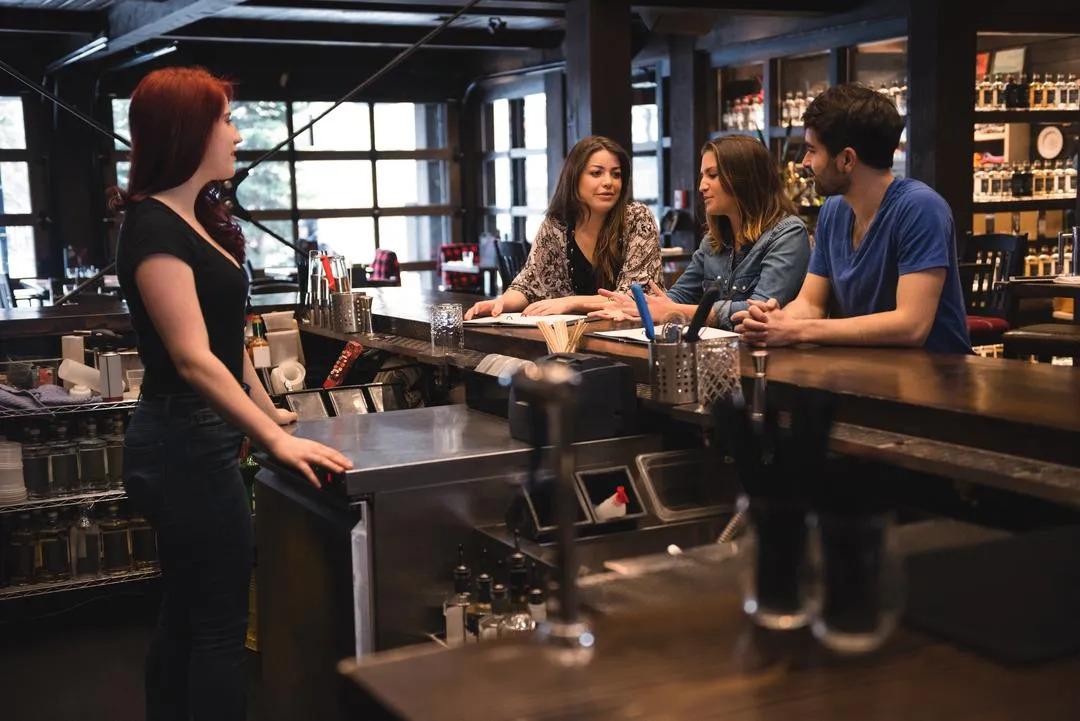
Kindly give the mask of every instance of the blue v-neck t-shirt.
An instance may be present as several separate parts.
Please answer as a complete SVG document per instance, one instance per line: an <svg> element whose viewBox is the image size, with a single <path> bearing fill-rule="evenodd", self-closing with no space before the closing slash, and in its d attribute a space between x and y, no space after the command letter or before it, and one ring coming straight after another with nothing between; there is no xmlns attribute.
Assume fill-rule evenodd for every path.
<svg viewBox="0 0 1080 721"><path fill-rule="evenodd" d="M970 354L971 349L957 262L954 225L950 208L942 197L924 183L911 179L895 179L888 188L879 209L858 248L852 247L853 210L842 196L828 198L820 212L815 243L809 265L809 272L829 279L832 293L832 316L851 317L895 310L898 279L901 275L937 268L946 268L946 275L933 325L924 345L927 351Z"/></svg>

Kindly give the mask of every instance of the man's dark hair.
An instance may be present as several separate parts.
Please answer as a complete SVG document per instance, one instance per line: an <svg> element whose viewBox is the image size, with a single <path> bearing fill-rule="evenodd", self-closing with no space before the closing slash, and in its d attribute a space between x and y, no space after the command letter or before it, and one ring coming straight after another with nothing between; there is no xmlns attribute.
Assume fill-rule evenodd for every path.
<svg viewBox="0 0 1080 721"><path fill-rule="evenodd" d="M816 97L804 113L804 126L812 129L831 155L836 157L846 146L854 149L860 161L876 169L887 169L892 166L894 154L904 127L904 123L891 100L875 90L856 84L841 84L828 89Z"/></svg>

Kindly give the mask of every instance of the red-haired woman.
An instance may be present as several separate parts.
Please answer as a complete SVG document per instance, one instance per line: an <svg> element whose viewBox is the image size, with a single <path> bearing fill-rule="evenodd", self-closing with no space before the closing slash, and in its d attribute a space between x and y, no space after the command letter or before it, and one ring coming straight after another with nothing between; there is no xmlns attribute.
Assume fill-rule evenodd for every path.
<svg viewBox="0 0 1080 721"><path fill-rule="evenodd" d="M312 463L340 472L351 465L339 452L316 443L292 437L281 428L296 416L273 407L245 351L243 333L248 286L243 268L244 239L212 192L216 182L233 176L238 133L230 119L231 85L199 68L169 68L146 75L133 93L129 113L132 142L131 180L114 204L126 210L117 248L118 273L146 371L140 399L125 438L124 480L128 495L156 528L163 575L163 598L159 624L148 654L146 674L147 719L245 719L244 643L253 542L250 515L236 457L244 435L318 485Z"/></svg>

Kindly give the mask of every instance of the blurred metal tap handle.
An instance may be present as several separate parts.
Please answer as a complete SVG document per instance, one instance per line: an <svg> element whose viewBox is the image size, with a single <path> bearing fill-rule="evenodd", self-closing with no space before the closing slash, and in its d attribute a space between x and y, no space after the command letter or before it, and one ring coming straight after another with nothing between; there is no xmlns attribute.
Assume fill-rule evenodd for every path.
<svg viewBox="0 0 1080 721"><path fill-rule="evenodd" d="M1078 239L1080 239L1080 226L1073 226L1070 230L1059 232L1057 240L1058 274L1062 276L1073 276L1080 275L1080 253L1078 253ZM1071 246L1071 260L1066 264L1066 250Z"/></svg>
<svg viewBox="0 0 1080 721"><path fill-rule="evenodd" d="M595 641L590 626L580 615L576 573L575 525L577 506L574 484L573 422L581 384L581 374L559 361L547 361L520 370L512 379L517 398L544 408L547 418L547 437L552 447L556 481L555 508L559 565L558 613L540 626L539 636L552 645L561 663L572 665L588 662Z"/></svg>

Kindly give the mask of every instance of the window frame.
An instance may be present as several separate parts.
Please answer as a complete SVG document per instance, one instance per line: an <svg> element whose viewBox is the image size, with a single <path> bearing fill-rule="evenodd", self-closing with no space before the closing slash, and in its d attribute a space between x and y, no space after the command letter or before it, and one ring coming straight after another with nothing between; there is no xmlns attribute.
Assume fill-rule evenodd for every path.
<svg viewBox="0 0 1080 721"><path fill-rule="evenodd" d="M30 213L12 213L0 212L0 227L31 227L35 249L34 259L35 271L34 276L11 276L11 281L18 281L24 278L35 278L43 276L42 259L39 252L42 247L43 235L40 219L43 215L44 202L39 173L39 166L34 157L37 137L35 131L36 123L31 122L29 115L33 110L35 103L27 103L27 94L19 92L5 92L6 88L0 86L0 96L18 98L21 104L24 129L25 147L21 149L0 148L0 162L10 162L23 163L27 166L28 184L30 196ZM10 272L10 258L8 258L8 269Z"/></svg>
<svg viewBox="0 0 1080 721"><path fill-rule="evenodd" d="M527 236L527 219L532 216L544 216L548 207L529 206L527 196L526 157L543 157L546 165L548 153L548 142L541 148L525 148L524 100L526 96L541 94L548 101L543 87L538 88L531 84L522 84L515 93L486 99L481 109L481 148L479 152L479 212L482 218L481 228L483 232L500 235L495 221L498 216L509 215L512 223L511 240L519 242L532 242L533 238ZM510 143L508 149L503 151L494 150L494 104L502 100L509 102L509 121ZM506 158L510 164L511 201L509 206L501 206L496 203L497 193L495 185L495 161Z"/></svg>
<svg viewBox="0 0 1080 721"><path fill-rule="evenodd" d="M365 106L368 116L369 150L298 150L292 140L273 157L273 162L287 162L289 166L289 205L285 208L249 210L251 218L262 223L269 221L290 221L292 226L292 242L300 244L300 221L311 219L373 218L375 249L381 248L381 218L402 217L450 217L448 243L460 242L461 230L458 209L460 205L460 167L455 149L458 117L457 108L453 102L417 100L407 101L376 100L355 101ZM299 208L296 163L308 161L334 161L361 160L370 162L372 193L371 206L304 209ZM446 163L447 180L446 202L436 205L396 206L379 206L377 162L385 160L442 161ZM376 145L375 112L376 104L442 105L445 125L445 141L442 147L411 150L379 150ZM320 102L315 99L238 99L233 102L264 102L283 103L288 137L294 134L294 103ZM106 180L116 185L116 163L130 161L130 149L113 147ZM401 260L401 271L435 270L437 248L429 259ZM236 154L238 166L243 166L260 157L270 148L244 150L241 145ZM122 98L111 96L110 101Z"/></svg>

